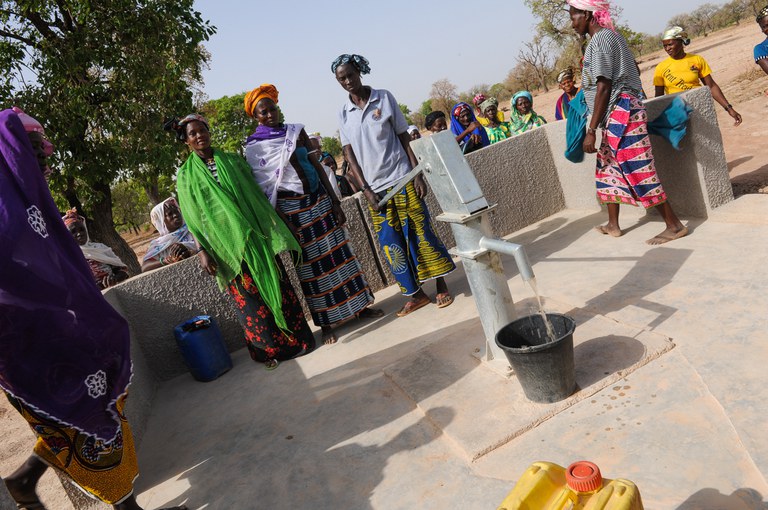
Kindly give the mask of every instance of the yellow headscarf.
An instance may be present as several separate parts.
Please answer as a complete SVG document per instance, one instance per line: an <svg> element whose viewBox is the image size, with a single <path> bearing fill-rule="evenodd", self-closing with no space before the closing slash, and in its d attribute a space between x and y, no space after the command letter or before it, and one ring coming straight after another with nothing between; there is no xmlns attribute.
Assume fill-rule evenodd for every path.
<svg viewBox="0 0 768 510"><path fill-rule="evenodd" d="M253 113L256 106L261 99L266 98L272 99L276 104L278 101L278 95L279 93L273 84L262 84L261 86L254 89L245 95L244 100L244 106L245 112L251 117L255 116Z"/></svg>

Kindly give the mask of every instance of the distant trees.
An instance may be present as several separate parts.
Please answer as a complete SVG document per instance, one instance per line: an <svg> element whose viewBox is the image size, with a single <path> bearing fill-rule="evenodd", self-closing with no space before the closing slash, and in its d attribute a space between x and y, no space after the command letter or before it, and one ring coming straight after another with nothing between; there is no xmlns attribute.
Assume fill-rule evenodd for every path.
<svg viewBox="0 0 768 510"><path fill-rule="evenodd" d="M246 114L244 108L244 100L245 92L231 96L225 96L218 99L210 100L202 105L201 112L210 123L212 145L229 152L236 152L242 155L244 150L243 145L245 140L256 128L257 122Z"/></svg>
<svg viewBox="0 0 768 510"><path fill-rule="evenodd" d="M342 148L340 140L336 137L323 137L321 144L323 151L330 153L334 158L338 157L342 152Z"/></svg>
<svg viewBox="0 0 768 510"><path fill-rule="evenodd" d="M446 78L433 82L430 93L430 106L433 111L443 111L448 115L458 98L457 88L451 81Z"/></svg>

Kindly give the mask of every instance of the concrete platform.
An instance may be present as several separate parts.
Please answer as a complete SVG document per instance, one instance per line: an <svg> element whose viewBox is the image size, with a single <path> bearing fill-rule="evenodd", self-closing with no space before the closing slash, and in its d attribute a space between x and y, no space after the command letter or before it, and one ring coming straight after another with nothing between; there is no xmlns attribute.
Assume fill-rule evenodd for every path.
<svg viewBox="0 0 768 510"><path fill-rule="evenodd" d="M736 200L729 213L690 223L691 236L656 248L643 243L664 228L660 221L623 208L624 237L613 239L592 230L604 217L591 212L563 211L513 235L510 239L525 245L548 309L576 317L575 351L579 392L557 404L533 404L524 399L517 379L502 376L506 368L477 360L483 337L476 310L461 268L447 279L457 301L445 309L428 306L403 319L394 316L403 302L393 287L377 293L377 301L389 315L371 323L356 321L343 327L341 341L269 372L251 361L244 349L235 354L235 369L212 383L197 383L188 374L161 384L139 454L142 474L137 483L138 500L149 509L184 503L195 509L311 508L315 509L496 508L522 472L534 460L549 460L563 465L584 458L598 462L605 477L625 477L637 482L647 509L768 509L768 426L764 417L768 392L768 196L749 197L749 204ZM532 311L532 291L519 277L511 259L503 260L519 314Z"/></svg>

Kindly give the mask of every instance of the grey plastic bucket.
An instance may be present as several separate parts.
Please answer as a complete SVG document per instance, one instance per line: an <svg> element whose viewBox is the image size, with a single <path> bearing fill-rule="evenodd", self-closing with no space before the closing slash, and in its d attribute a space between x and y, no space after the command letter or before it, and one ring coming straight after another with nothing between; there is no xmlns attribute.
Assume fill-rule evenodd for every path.
<svg viewBox="0 0 768 510"><path fill-rule="evenodd" d="M496 343L504 352L520 383L527 398L533 402L550 403L560 401L571 395L576 389L573 344L573 335L576 325L572 318L563 314L550 313L546 315L554 330L555 340L549 343L542 316L537 314L523 317L516 320L499 330L495 339Z"/></svg>

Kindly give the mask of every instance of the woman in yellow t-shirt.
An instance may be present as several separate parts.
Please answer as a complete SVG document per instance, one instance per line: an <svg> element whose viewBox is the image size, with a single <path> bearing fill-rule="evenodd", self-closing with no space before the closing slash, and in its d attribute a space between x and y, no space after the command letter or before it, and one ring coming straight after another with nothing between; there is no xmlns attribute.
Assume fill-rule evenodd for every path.
<svg viewBox="0 0 768 510"><path fill-rule="evenodd" d="M669 57L657 65L654 74L655 97L659 97L666 94L672 94L689 90L700 87L702 83L708 87L714 100L722 106L735 121L737 127L742 121L742 117L725 98L722 91L712 77L711 70L703 57L693 54L686 54L684 47L691 43L687 33L682 27L674 26L666 31L662 37L663 46Z"/></svg>

